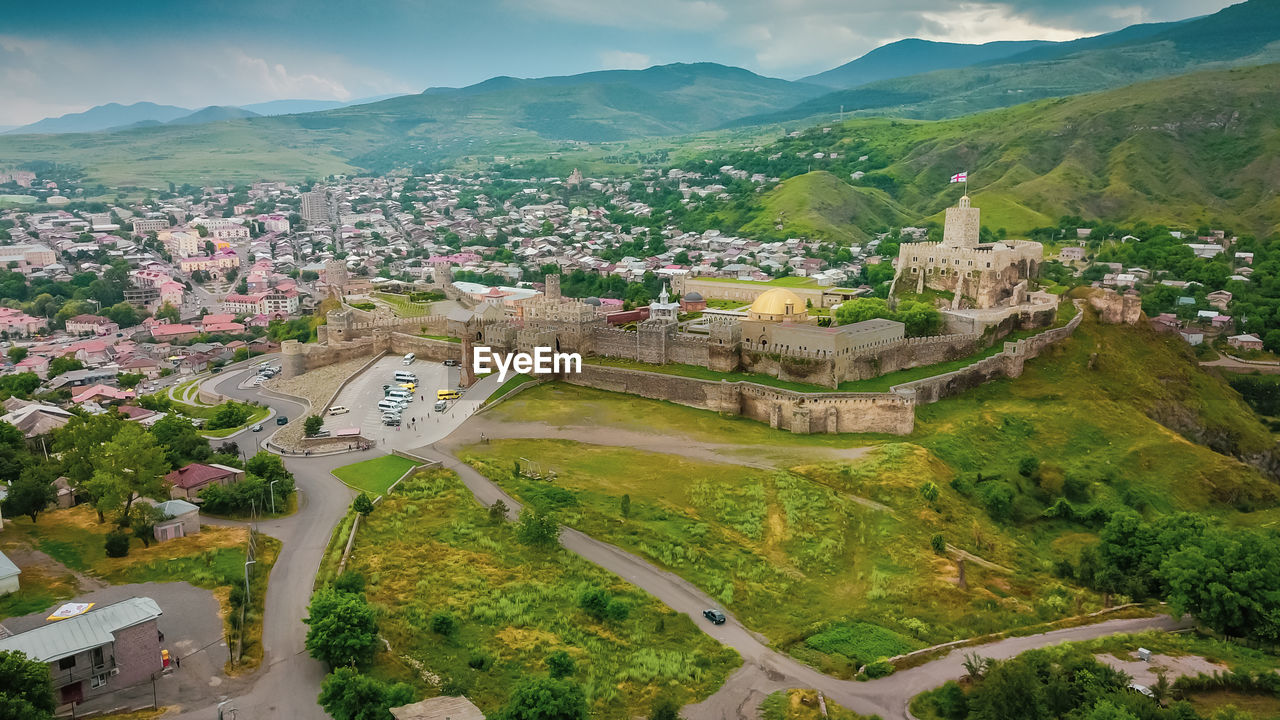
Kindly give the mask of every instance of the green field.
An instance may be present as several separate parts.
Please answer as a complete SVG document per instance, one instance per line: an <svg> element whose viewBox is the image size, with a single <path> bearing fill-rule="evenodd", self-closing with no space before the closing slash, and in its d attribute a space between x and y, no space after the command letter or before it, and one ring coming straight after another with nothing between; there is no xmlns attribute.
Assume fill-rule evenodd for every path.
<svg viewBox="0 0 1280 720"><path fill-rule="evenodd" d="M352 488L374 497L385 494L392 484L419 463L396 455L386 455L373 459L359 462L337 468L332 471L333 475Z"/></svg>
<svg viewBox="0 0 1280 720"><path fill-rule="evenodd" d="M484 405L487 405L496 401L515 388L525 383L535 379L533 376L522 374L516 374L505 381L485 400Z"/></svg>
<svg viewBox="0 0 1280 720"><path fill-rule="evenodd" d="M763 633L775 645L828 672L851 677L859 665L936 643L1054 619L1080 610L1101 608L1096 595L1063 586L1035 562L1020 563L1014 576L969 565L967 591L953 584L954 565L929 549L933 533L947 533L951 542L1000 562L1035 551L1004 531L945 484L947 469L920 446L888 444L845 471L850 475L831 478L817 469L801 467L792 472L762 470L615 447L532 439L496 440L466 448L460 456L524 502L554 512L561 522L638 554L690 580L732 610L752 630ZM857 477L877 486L889 497L893 513L869 507L850 496ZM919 498L918 486L930 477L941 483L943 512L934 511ZM542 473L556 472L551 483L515 475L512 468L526 459L537 463ZM973 546L974 533L989 539L987 548ZM621 496L630 495L630 512L622 515Z"/></svg>
<svg viewBox="0 0 1280 720"><path fill-rule="evenodd" d="M646 714L657 695L669 696L681 704L702 699L718 688L739 662L737 655L700 632L688 617L674 612L622 580L560 548L536 549L520 544L510 523L493 523L453 473L432 470L406 481L361 523L349 567L366 576L368 598L379 610L379 630L393 651L377 653L373 674L409 682L431 695L439 691L425 684L418 666L459 688L489 716L501 708L518 677L546 673L546 657L563 649L577 666L570 678L584 686L593 718L630 718ZM576 608L579 594L590 587L601 588L630 609L625 619L595 620ZM454 615L461 625L455 637L443 637L427 630L429 617L442 611Z"/></svg>

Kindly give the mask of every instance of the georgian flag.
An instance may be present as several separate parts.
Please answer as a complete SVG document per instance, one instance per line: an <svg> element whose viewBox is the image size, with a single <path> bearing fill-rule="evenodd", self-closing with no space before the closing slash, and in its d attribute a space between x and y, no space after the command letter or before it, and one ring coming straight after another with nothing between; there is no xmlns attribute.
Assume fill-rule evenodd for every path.
<svg viewBox="0 0 1280 720"><path fill-rule="evenodd" d="M953 175L950 179L950 183L967 182L967 172L963 172Z"/></svg>

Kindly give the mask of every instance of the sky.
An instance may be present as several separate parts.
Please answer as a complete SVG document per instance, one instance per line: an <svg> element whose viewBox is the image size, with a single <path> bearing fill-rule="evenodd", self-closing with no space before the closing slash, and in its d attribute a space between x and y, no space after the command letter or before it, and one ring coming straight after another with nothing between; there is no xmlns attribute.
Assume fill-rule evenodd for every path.
<svg viewBox="0 0 1280 720"><path fill-rule="evenodd" d="M0 126L24 124L110 102L148 101L194 108L289 99L354 99L390 93L419 92L427 87L468 85L495 76L539 77L609 69L637 69L656 64L709 61L742 67L768 76L795 79L840 65L886 43L908 37L970 43L1027 39L1064 40L1111 31L1136 23L1175 20L1216 12L1233 0L998 0L457 0L202 0L198 2L163 0L63 0L56 3L6 2L0 27Z"/></svg>

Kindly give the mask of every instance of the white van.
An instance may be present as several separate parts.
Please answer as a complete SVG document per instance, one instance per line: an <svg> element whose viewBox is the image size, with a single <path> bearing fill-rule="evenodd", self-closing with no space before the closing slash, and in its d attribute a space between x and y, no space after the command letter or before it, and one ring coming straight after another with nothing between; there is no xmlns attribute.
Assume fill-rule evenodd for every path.
<svg viewBox="0 0 1280 720"><path fill-rule="evenodd" d="M402 410L407 403L395 398L388 397L380 401L377 406L379 410L385 412Z"/></svg>
<svg viewBox="0 0 1280 720"><path fill-rule="evenodd" d="M412 402L414 396L407 391L396 387L395 389L389 390L383 399L390 399L405 403Z"/></svg>
<svg viewBox="0 0 1280 720"><path fill-rule="evenodd" d="M332 416L345 414L349 412L348 408L344 406L334 406L329 409L328 414Z"/></svg>
<svg viewBox="0 0 1280 720"><path fill-rule="evenodd" d="M407 366L413 363L415 359L415 353L409 353L404 356L403 360L403 364Z"/></svg>
<svg viewBox="0 0 1280 720"><path fill-rule="evenodd" d="M412 383L417 384L417 378L416 374L405 371L399 371L395 373L395 380L399 383Z"/></svg>
<svg viewBox="0 0 1280 720"><path fill-rule="evenodd" d="M445 400L438 400L435 405L434 408L436 412L445 412L448 408L448 402Z"/></svg>

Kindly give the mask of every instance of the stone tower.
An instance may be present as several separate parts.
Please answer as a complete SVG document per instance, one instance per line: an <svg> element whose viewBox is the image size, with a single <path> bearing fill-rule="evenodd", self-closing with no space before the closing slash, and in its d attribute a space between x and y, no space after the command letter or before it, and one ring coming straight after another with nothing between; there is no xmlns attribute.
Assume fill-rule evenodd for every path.
<svg viewBox="0 0 1280 720"><path fill-rule="evenodd" d="M976 247L980 240L980 210L971 206L969 197L965 195L959 199L957 205L946 209L944 231L942 246L967 248Z"/></svg>
<svg viewBox="0 0 1280 720"><path fill-rule="evenodd" d="M548 300L559 302L562 298L560 284L561 276L558 274L547 274L544 279L545 285L544 297Z"/></svg>
<svg viewBox="0 0 1280 720"><path fill-rule="evenodd" d="M329 286L331 292L341 296L348 281L347 269L345 263L340 260L327 260L325 263L325 283Z"/></svg>
<svg viewBox="0 0 1280 720"><path fill-rule="evenodd" d="M433 277L435 284L442 287L452 283L451 263L447 262L437 262L432 264L433 272Z"/></svg>

